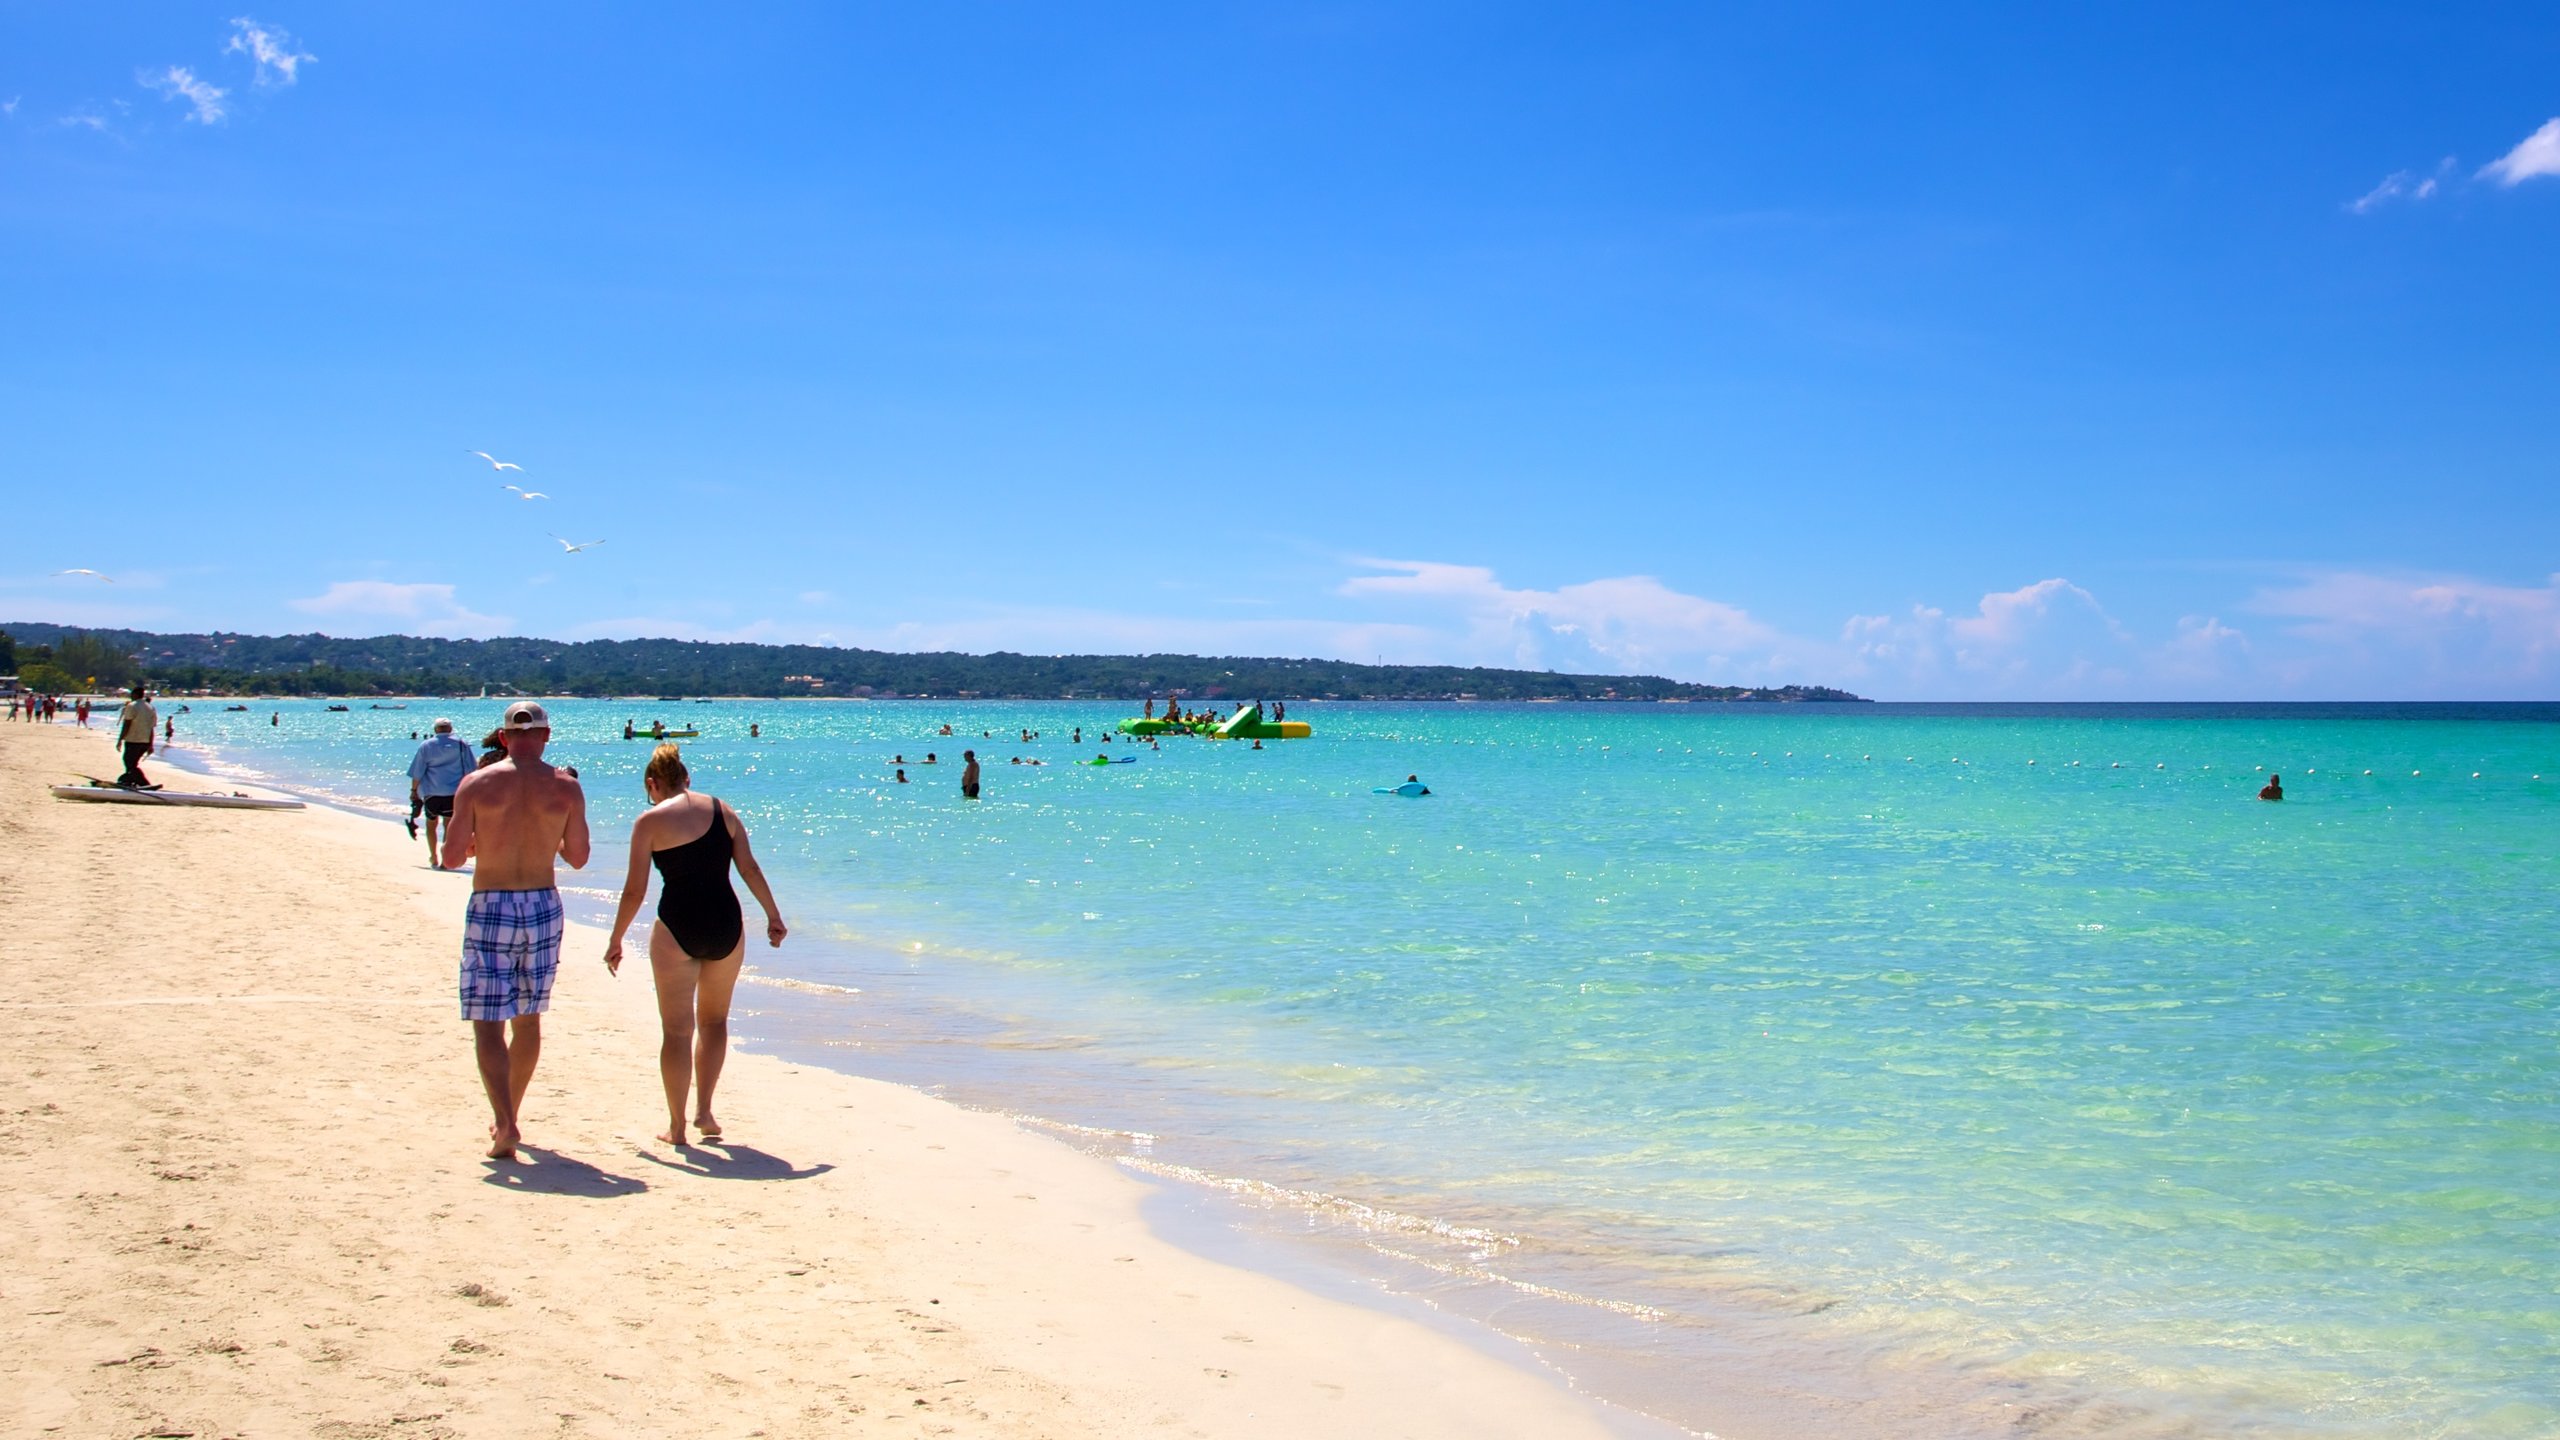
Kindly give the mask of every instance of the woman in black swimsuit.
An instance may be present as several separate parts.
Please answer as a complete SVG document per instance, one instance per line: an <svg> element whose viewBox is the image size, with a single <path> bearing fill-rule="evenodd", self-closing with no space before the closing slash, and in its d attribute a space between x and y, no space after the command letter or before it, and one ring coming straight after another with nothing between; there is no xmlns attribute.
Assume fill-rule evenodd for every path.
<svg viewBox="0 0 2560 1440"><path fill-rule="evenodd" d="M652 861L664 878L656 922L650 932L649 951L662 1025L661 1066L670 1124L657 1138L678 1146L687 1144L685 1105L689 1088L697 1095L693 1123L709 1141L722 1134L711 1104L726 1055L728 1013L744 955L743 915L728 876L733 864L765 912L768 943L779 947L787 933L764 874L752 854L746 829L733 811L712 797L694 794L677 745L662 742L648 761L643 780L652 805L634 824L629 869L604 959L609 971L618 975L623 938L646 897Z"/></svg>

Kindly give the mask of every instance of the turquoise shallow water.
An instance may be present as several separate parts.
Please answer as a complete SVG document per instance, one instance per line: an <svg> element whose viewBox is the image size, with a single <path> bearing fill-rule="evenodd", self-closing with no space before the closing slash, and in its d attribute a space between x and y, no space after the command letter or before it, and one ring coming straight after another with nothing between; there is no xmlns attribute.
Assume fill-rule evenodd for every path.
<svg viewBox="0 0 2560 1440"><path fill-rule="evenodd" d="M770 1043L1116 1135L1093 1142L1163 1170L1283 1187L1255 1195L1623 1387L1646 1408L1703 1426L1698 1365L1758 1366L1935 1415L1943 1433L2540 1436L2560 1432L2560 1014L2555 1014L2560 708L2370 709L1292 706L1319 736L1262 750L1185 740L1100 771L1065 766L1120 710L1078 705L559 702L555 752L586 774L601 837L628 823L647 746L618 740L625 715L701 724L696 780L740 807L810 944L763 958L758 1027ZM180 733L245 768L353 798L397 795L409 734L438 708L326 715L312 704L180 716ZM984 802L957 798L960 748L989 761ZM1370 794L1412 771L1437 792L1419 801ZM2258 804L2259 766L2285 774L2287 803ZM452 702L466 732L492 721L495 702ZM890 784L891 755L944 757Z"/></svg>

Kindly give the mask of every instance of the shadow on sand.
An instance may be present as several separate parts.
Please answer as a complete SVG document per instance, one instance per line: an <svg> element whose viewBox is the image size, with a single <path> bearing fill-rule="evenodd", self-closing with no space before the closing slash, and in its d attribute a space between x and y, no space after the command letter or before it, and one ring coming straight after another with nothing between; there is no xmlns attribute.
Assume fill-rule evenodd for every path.
<svg viewBox="0 0 2560 1440"><path fill-rule="evenodd" d="M485 1161L484 1183L522 1192L597 1198L609 1198L640 1193L650 1187L641 1179L610 1173L584 1161L538 1147L520 1144L516 1161Z"/></svg>
<svg viewBox="0 0 2560 1440"><path fill-rule="evenodd" d="M637 1152L641 1158L670 1170L711 1178L756 1181L796 1180L813 1177L836 1168L831 1164L821 1164L804 1168L748 1146L722 1141L706 1141L677 1151L678 1159L669 1160L647 1151Z"/></svg>

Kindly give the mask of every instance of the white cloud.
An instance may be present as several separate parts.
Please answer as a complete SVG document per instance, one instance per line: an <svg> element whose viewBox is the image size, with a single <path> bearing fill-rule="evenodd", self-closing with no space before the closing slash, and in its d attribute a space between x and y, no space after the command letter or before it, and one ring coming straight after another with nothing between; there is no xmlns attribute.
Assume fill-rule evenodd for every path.
<svg viewBox="0 0 2560 1440"><path fill-rule="evenodd" d="M0 102L0 116L6 116L13 117L22 97L13 96L7 102Z"/></svg>
<svg viewBox="0 0 2560 1440"><path fill-rule="evenodd" d="M1439 612L1464 628L1453 638L1470 663L1584 672L1669 674L1682 679L1746 669L1758 675L1786 645L1786 637L1734 605L1680 592L1647 575L1607 578L1543 590L1508 587L1487 567L1380 558L1357 563L1389 573L1353 577L1338 588L1344 598L1391 601L1409 608Z"/></svg>
<svg viewBox="0 0 2560 1440"><path fill-rule="evenodd" d="M509 626L509 619L474 612L456 600L454 585L437 583L400 583L360 580L333 582L322 594L290 601L293 608L316 615L377 618L401 621L404 629L451 636L496 634Z"/></svg>
<svg viewBox="0 0 2560 1440"><path fill-rule="evenodd" d="M53 123L63 128L85 128L98 132L106 132L109 128L109 121L104 115L92 109L85 109L62 116Z"/></svg>
<svg viewBox="0 0 2560 1440"><path fill-rule="evenodd" d="M1952 616L1936 607L1915 603L1906 615L1853 615L1842 628L1842 641L1850 648L1851 679L1885 678L1925 695L1970 698L2039 697L2106 693L2127 689L2143 666L2140 647L2085 588L2057 577L1982 596L1972 614Z"/></svg>
<svg viewBox="0 0 2560 1440"><path fill-rule="evenodd" d="M629 616L600 620L571 627L563 638L575 640L610 638L651 638L713 643L754 642L768 644L804 643L800 638L786 632L767 618L728 628L710 627L688 620L646 616Z"/></svg>
<svg viewBox="0 0 2560 1440"><path fill-rule="evenodd" d="M256 66L256 84L281 83L287 85L295 84L299 64L316 61L316 57L298 50L297 43L283 29L266 27L247 17L238 17L230 22L235 32L224 46L224 53L244 53L250 55Z"/></svg>
<svg viewBox="0 0 2560 1440"><path fill-rule="evenodd" d="M2346 205L2346 210L2359 215L2369 214L2394 200L2423 201L2438 193L2442 180L2455 164L2453 157L2445 157L2433 174L2422 176L2407 170L2393 172L2369 192Z"/></svg>
<svg viewBox="0 0 2560 1440"><path fill-rule="evenodd" d="M192 112L186 118L196 123L209 125L219 123L227 113L225 102L227 91L197 77L186 67L173 65L158 73L145 72L137 77L138 83L159 91L171 99L182 99L192 106Z"/></svg>
<svg viewBox="0 0 2560 1440"><path fill-rule="evenodd" d="M1330 658L1357 662L1438 663L1452 659L1445 634L1410 625L1322 619L1237 619L1155 612L1137 613L1042 607L994 610L940 620L903 622L886 627L831 628L832 643L899 651L1012 651L1031 654L1182 654Z"/></svg>
<svg viewBox="0 0 2560 1440"><path fill-rule="evenodd" d="M2560 685L2560 574L2539 585L2511 585L2464 576L2417 576L2341 570L2309 573L2288 584L2260 590L2247 608L2286 622L2285 633L2309 647L2294 667L2362 675L2371 694L2493 698L2549 694Z"/></svg>
<svg viewBox="0 0 2560 1440"><path fill-rule="evenodd" d="M2560 177L2560 117L2555 117L2544 124L2504 156L2483 167L2478 173L2481 178L2494 178L2505 187L2512 187L2532 178L2544 176Z"/></svg>

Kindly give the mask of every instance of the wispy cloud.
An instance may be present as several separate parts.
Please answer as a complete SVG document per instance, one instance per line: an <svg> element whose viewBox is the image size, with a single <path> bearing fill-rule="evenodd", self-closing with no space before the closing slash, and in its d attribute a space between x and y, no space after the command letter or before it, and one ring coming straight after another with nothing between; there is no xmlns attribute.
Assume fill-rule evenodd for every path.
<svg viewBox="0 0 2560 1440"><path fill-rule="evenodd" d="M84 107L71 113L63 115L53 122L56 126L64 128L85 129L97 132L105 132L111 128L108 118L94 107Z"/></svg>
<svg viewBox="0 0 2560 1440"><path fill-rule="evenodd" d="M244 53L251 57L255 66L255 83L262 85L273 83L291 85L297 81L299 64L316 61L317 57L299 50L297 42L281 28L265 26L247 17L237 17L230 22L235 31L224 46L224 53Z"/></svg>
<svg viewBox="0 0 2560 1440"><path fill-rule="evenodd" d="M2560 117L2553 117L2503 156L2483 167L2478 173L2479 177L2494 179L2503 186L2513 187L2528 179L2545 176L2560 177Z"/></svg>
<svg viewBox="0 0 2560 1440"><path fill-rule="evenodd" d="M0 116L13 117L19 105L21 97L14 96L5 102L0 102Z"/></svg>
<svg viewBox="0 0 2560 1440"><path fill-rule="evenodd" d="M2422 175L2406 170L2394 172L2368 192L2344 207L2353 214L2366 215L2394 201L2416 202L2425 200L2439 193L2442 180L2450 173L2456 163L2454 157L2448 156L2442 160L2431 174Z"/></svg>
<svg viewBox="0 0 2560 1440"><path fill-rule="evenodd" d="M199 78L188 67L172 65L159 72L145 71L138 75L138 83L160 92L170 99L183 100L193 108L187 118L195 123L210 125L221 122L227 113L225 101L228 91Z"/></svg>
<svg viewBox="0 0 2560 1440"><path fill-rule="evenodd" d="M1356 563L1386 573L1357 576L1344 582L1337 593L1351 599L1384 601L1457 621L1475 662L1578 671L1644 671L1751 666L1785 644L1783 635L1732 604L1680 592L1647 575L1607 578L1543 590L1505 585L1490 568L1428 561L1374 559Z"/></svg>
<svg viewBox="0 0 2560 1440"><path fill-rule="evenodd" d="M290 601L293 608L314 615L393 620L421 633L484 636L501 632L511 623L507 618L477 613L457 601L455 585L439 583L399 583L369 580L332 582L322 594Z"/></svg>
<svg viewBox="0 0 2560 1440"><path fill-rule="evenodd" d="M564 638L575 640L610 638L654 638L706 643L754 643L781 644L804 643L803 639L768 619L759 619L731 627L708 626L692 620L655 616L624 616L595 621L571 627Z"/></svg>
<svg viewBox="0 0 2560 1440"><path fill-rule="evenodd" d="M1885 679L1923 694L2007 696L2101 693L2130 685L2144 666L2140 645L2085 589L2061 576L1982 595L1971 614L1951 614L1935 606L1915 603L1905 615L1853 615L1841 629L1853 677Z"/></svg>
<svg viewBox="0 0 2560 1440"><path fill-rule="evenodd" d="M2249 600L2248 609L2286 623L2285 633L2303 644L2293 664L2367 676L2378 694L2486 695L2551 692L2560 685L2560 574L2539 585L2514 585L2468 576L2386 574L2351 570L2308 572L2291 582L2264 588Z"/></svg>

